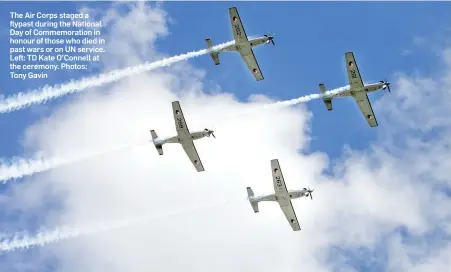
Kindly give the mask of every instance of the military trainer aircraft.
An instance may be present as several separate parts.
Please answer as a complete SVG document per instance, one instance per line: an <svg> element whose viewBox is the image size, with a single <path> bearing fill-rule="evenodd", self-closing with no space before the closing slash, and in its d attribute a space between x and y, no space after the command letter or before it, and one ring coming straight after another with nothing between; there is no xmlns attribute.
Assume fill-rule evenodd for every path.
<svg viewBox="0 0 451 272"><path fill-rule="evenodd" d="M231 7L233 8L229 8L229 12L235 44L230 45L219 50L211 52L210 54L216 66L220 64L219 58L219 54L223 52L232 51L238 51L257 81L263 80L264 78L258 64L252 49L254 47L265 43L268 44L271 42L275 46L274 39L274 35L270 35L266 34L261 37L256 37L248 39L241 20L236 7ZM213 46L211 39L206 39L207 46L210 48Z"/></svg>
<svg viewBox="0 0 451 272"><path fill-rule="evenodd" d="M254 193L251 187L247 187L248 198L251 205L255 213L259 213L258 202L263 201L274 201L278 202L284 214L291 226L294 231L298 231L301 229L294 210L291 201L293 199L310 196L312 200L312 190L305 188L302 190L292 190L288 191L285 183L279 163L277 159L273 159L271 162L272 174L275 194L266 195L262 196L254 196Z"/></svg>
<svg viewBox="0 0 451 272"><path fill-rule="evenodd" d="M184 150L198 172L204 171L204 168L198 154L193 141L206 137L210 137L211 134L215 139L214 131L207 129L200 131L190 133L185 120L182 110L180 106L179 101L173 101L172 104L173 114L176 126L177 136L170 137L164 138L159 138L157 134L154 130L150 130L153 142L159 154L159 155L163 155L163 151L162 146L167 143L177 143L181 144Z"/></svg>
<svg viewBox="0 0 451 272"><path fill-rule="evenodd" d="M389 82L380 80L380 82L368 84L365 85L362 80L356 61L352 52L346 52L345 57L347 70L349 83L350 85L349 90L337 94L325 95L323 98L324 103L329 111L332 110L332 99L338 97L352 96L356 101L358 105L360 110L364 116L368 123L370 127L374 127L378 126L378 124L375 116L370 102L368 98L367 93L377 91L381 89L383 90L388 89L389 93L390 91ZM320 91L324 94L327 90L324 84L319 83Z"/></svg>

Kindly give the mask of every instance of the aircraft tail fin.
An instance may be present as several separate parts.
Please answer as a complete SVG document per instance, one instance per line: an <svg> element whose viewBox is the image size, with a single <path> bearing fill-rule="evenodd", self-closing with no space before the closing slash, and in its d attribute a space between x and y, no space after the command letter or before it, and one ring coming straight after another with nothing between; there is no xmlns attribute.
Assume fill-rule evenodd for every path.
<svg viewBox="0 0 451 272"><path fill-rule="evenodd" d="M212 58L215 64L215 65L219 65L220 64L219 57L219 53L217 52L211 52L210 55ZM211 39L206 39L206 41L208 49L211 49L209 48L213 47L213 43L212 43Z"/></svg>
<svg viewBox="0 0 451 272"><path fill-rule="evenodd" d="M150 131L152 138L152 139L157 150L159 154L159 155L163 155L163 153L162 144L156 144L154 140L158 138L158 136L156 132L154 131L156 130L150 130Z"/></svg>
<svg viewBox="0 0 451 272"><path fill-rule="evenodd" d="M332 109L332 98L324 97L323 96L323 101L329 111L333 110ZM327 90L324 84L322 83L319 84L319 85L321 93L323 94L327 92Z"/></svg>
<svg viewBox="0 0 451 272"><path fill-rule="evenodd" d="M252 189L250 188L252 187L248 187L246 188L247 190L249 201L255 213L258 213L259 211L258 205L258 201L253 200L252 198L254 195L254 193Z"/></svg>

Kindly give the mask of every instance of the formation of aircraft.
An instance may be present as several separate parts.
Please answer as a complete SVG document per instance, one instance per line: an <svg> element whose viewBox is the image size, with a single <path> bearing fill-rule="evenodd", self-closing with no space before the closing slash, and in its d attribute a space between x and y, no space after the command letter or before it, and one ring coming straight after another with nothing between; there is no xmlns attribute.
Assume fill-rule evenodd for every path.
<svg viewBox="0 0 451 272"><path fill-rule="evenodd" d="M254 54L252 48L259 45L272 43L274 46L274 35L270 35L266 34L262 36L249 39L246 33L239 15L236 7L229 8L229 14L232 27L233 36L235 41L235 44L229 46L219 50L210 53L210 57L211 56L216 66L220 64L219 58L219 54L223 52L238 51L251 72L253 74L257 81L263 80L264 78ZM209 48L213 47L212 39L206 38L207 47Z"/></svg>
<svg viewBox="0 0 451 272"><path fill-rule="evenodd" d="M173 101L172 104L173 113L176 129L177 135L172 137L163 138L159 138L155 130L150 130L153 142L159 154L159 155L163 155L163 145L169 143L178 143L182 145L182 147L194 166L198 172L204 171L204 168L196 149L193 141L206 137L212 136L216 138L213 131L206 128L203 130L190 133L182 111L179 101Z"/></svg>
<svg viewBox="0 0 451 272"><path fill-rule="evenodd" d="M390 93L390 82L385 81L381 80L380 82L368 84L364 84L362 79L356 62L354 56L353 52L346 52L345 55L346 65L349 83L350 87L347 91L336 94L330 95L326 95L323 97L323 101L330 112L332 109L332 99L337 97L341 97L352 96L358 104L360 110L367 121L370 127L374 127L378 126L378 124L368 97L367 93L374 92L382 89L383 90L387 89ZM324 94L327 90L324 84L320 83L319 85L320 91Z"/></svg>
<svg viewBox="0 0 451 272"><path fill-rule="evenodd" d="M381 81L377 83L364 84L359 71L356 61L352 52L346 52L345 56L349 85L349 90L335 94L328 94L325 86L322 82L318 85L323 96L323 101L329 111L332 110L332 99L340 97L352 96L356 101L361 111L368 123L370 127L376 127L378 124L368 97L367 93L373 92L386 89L390 92L390 82L385 81ZM271 161L271 168L275 193L269 195L255 196L251 187L247 187L248 199L255 213L259 213L258 203L262 201L277 201L294 232L301 230L298 220L291 201L293 199L304 197L310 197L313 201L312 194L313 190L306 188L299 190L288 190L285 183L279 163L276 158ZM177 135L172 137L160 138L154 130L150 130L153 142L159 154L163 156L163 145L167 143L177 143L181 144L185 152L198 172L205 171L193 141L206 137L213 136L215 139L214 131L206 128L200 131L190 132L187 126L179 101L173 101L172 106ZM223 52L232 51L238 51L254 76L257 81L264 79L254 54L252 48L259 45L271 43L274 45L274 35L265 35L261 37L248 39L236 7L231 7L229 12L235 44L229 46L217 51L211 51L210 55L216 65L219 65L219 54ZM206 39L208 49L213 46L211 39Z"/></svg>
<svg viewBox="0 0 451 272"><path fill-rule="evenodd" d="M277 158L271 161L271 169L273 180L274 189L275 193L274 194L259 196L254 196L254 193L251 187L247 187L248 199L255 213L259 213L258 203L262 201L274 201L278 203L294 232L301 230L297 217L292 205L291 199L310 196L312 200L312 190L305 188L302 190L292 190L288 191L285 183L281 169Z"/></svg>

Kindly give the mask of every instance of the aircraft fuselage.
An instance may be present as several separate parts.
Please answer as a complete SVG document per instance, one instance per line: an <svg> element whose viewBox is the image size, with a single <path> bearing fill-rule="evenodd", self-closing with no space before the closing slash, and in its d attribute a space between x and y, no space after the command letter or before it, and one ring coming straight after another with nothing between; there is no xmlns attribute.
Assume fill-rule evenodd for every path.
<svg viewBox="0 0 451 272"><path fill-rule="evenodd" d="M205 137L209 137L211 133L210 132L206 130L201 130L203 131L199 131L193 132L186 136L181 136L179 135L171 137L161 138L157 138L153 140L154 143L158 145L158 144L163 145L161 144L172 143L181 143L185 141L192 141L200 139Z"/></svg>
<svg viewBox="0 0 451 272"><path fill-rule="evenodd" d="M348 90L341 92L337 94L332 94L325 97L331 98L342 97L352 96L356 96L354 95L359 92L364 92L368 93L377 91L383 89L385 86L386 88L386 83L378 82L380 83L372 83L365 85L364 84L364 88L357 89L353 88L351 88Z"/></svg>
<svg viewBox="0 0 451 272"><path fill-rule="evenodd" d="M278 202L278 201L295 199L303 197L308 196L308 192L305 190L291 190L293 191L289 191L286 193L279 193L267 195L250 197L249 200L253 202L268 201L274 201Z"/></svg>
<svg viewBox="0 0 451 272"><path fill-rule="evenodd" d="M219 53L224 52L239 51L252 48L262 44L269 43L271 37L267 37L264 36L260 37L252 38L248 41L243 43L237 43L233 44L221 49L218 51Z"/></svg>

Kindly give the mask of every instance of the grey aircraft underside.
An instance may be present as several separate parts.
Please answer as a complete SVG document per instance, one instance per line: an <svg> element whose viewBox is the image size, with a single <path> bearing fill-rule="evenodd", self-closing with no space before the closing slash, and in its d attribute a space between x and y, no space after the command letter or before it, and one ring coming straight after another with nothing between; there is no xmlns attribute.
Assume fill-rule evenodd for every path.
<svg viewBox="0 0 451 272"><path fill-rule="evenodd" d="M367 121L370 127L374 127L378 126L378 124L368 97L367 93L373 92L377 91L381 89L384 90L387 88L390 93L390 83L386 81L382 81L375 83L368 84L364 84L362 79L356 62L354 56L352 52L346 52L345 56L348 78L350 86L348 90L337 94L327 95L322 98L328 110L332 110L332 99L337 97L341 97L352 96L356 101L358 105L360 110ZM324 94L327 90L324 84L319 83L320 91Z"/></svg>
<svg viewBox="0 0 451 272"><path fill-rule="evenodd" d="M247 187L248 199L255 213L259 213L258 203L262 201L273 201L278 202L293 231L297 231L301 230L299 223L291 202L291 199L310 196L312 200L312 190L305 188L302 190L292 190L288 191L285 183L279 163L277 159L273 159L271 162L271 170L273 179L273 183L275 192L274 194L259 196L254 196L254 193L251 187Z"/></svg>
<svg viewBox="0 0 451 272"><path fill-rule="evenodd" d="M236 44L231 45L219 50L211 52L210 54L216 66L220 64L219 58L219 54L223 52L238 51L247 65L249 69L256 79L258 81L263 80L264 78L260 69L252 48L259 45L272 43L274 46L274 35L265 35L261 37L257 37L249 39L248 38L239 15L236 7L231 7L233 8L229 8L229 14L231 22L233 35ZM206 41L208 48L214 47L211 39L206 39Z"/></svg>
<svg viewBox="0 0 451 272"><path fill-rule="evenodd" d="M181 144L185 152L198 172L204 171L204 168L196 149L193 141L206 137L214 136L214 131L207 129L207 128L201 131L191 132L189 130L182 111L179 101L173 101L172 104L173 113L177 134L176 136L164 138L160 138L154 130L150 130L153 142L159 154L159 155L163 155L163 150L162 145L169 143L177 143Z"/></svg>

